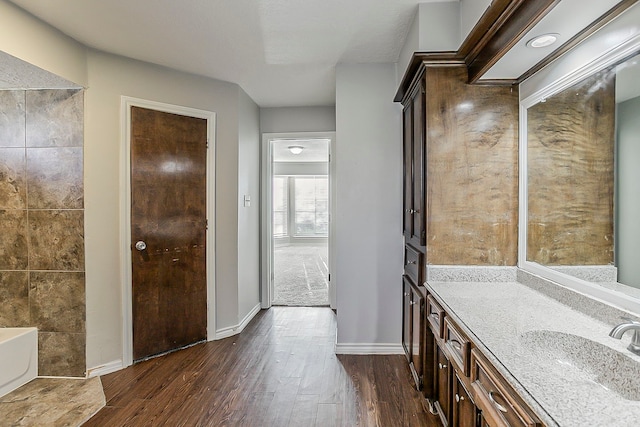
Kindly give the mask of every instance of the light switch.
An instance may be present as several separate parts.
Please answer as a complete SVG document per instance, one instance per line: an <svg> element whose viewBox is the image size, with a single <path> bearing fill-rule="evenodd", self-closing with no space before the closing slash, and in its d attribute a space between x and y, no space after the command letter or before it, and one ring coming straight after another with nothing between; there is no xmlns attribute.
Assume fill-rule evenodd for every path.
<svg viewBox="0 0 640 427"><path fill-rule="evenodd" d="M244 207L250 207L251 205L251 197L248 195L244 195Z"/></svg>

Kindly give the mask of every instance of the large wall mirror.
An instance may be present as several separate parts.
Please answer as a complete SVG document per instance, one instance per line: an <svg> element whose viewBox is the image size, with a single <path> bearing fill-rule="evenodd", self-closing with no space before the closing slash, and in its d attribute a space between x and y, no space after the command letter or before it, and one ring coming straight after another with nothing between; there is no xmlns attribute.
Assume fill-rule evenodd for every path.
<svg viewBox="0 0 640 427"><path fill-rule="evenodd" d="M525 86L525 98L521 100L521 160L520 267L633 312L640 313L640 32L636 24L634 31L620 32L619 26L639 15L638 6L625 12L625 17L614 21L562 57ZM620 38L615 45L603 43L612 34Z"/></svg>

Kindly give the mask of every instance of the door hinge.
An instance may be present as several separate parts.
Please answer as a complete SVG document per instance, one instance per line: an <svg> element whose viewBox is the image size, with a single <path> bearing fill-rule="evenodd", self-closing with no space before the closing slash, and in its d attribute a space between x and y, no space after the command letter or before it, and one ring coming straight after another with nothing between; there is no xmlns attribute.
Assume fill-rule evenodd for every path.
<svg viewBox="0 0 640 427"><path fill-rule="evenodd" d="M208 226L208 219L205 219L205 228L207 231L209 227Z"/></svg>
<svg viewBox="0 0 640 427"><path fill-rule="evenodd" d="M331 279L331 275L329 272L328 276L328 280L330 283Z"/></svg>

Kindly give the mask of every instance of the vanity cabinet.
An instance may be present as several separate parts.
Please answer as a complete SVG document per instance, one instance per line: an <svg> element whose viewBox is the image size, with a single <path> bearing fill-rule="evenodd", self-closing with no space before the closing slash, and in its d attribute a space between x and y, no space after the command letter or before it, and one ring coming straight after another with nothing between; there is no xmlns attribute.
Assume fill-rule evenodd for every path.
<svg viewBox="0 0 640 427"><path fill-rule="evenodd" d="M425 305L425 296L426 292L424 288L416 285L409 276L405 275L403 278L403 334L402 341L405 353L409 362L412 375L417 389L422 391L423 385L426 360L425 354L426 338Z"/></svg>
<svg viewBox="0 0 640 427"><path fill-rule="evenodd" d="M522 399L500 374L447 312L434 294L427 294L426 299L425 317L430 334L427 334L427 347L433 346L433 376L425 375L425 388L431 378L435 388L431 397L424 395L430 399L430 404L436 409L444 427L539 427L543 426Z"/></svg>
<svg viewBox="0 0 640 427"><path fill-rule="evenodd" d="M542 425L522 400L495 369L482 355L479 351L474 348L471 352L471 365L472 369L471 376L471 386L478 406L483 413L488 425L499 427L537 427Z"/></svg>
<svg viewBox="0 0 640 427"><path fill-rule="evenodd" d="M475 403L470 394L465 387L463 382L456 373L454 376L453 388L452 417L452 425L459 427L476 427L479 422L479 411Z"/></svg>
<svg viewBox="0 0 640 427"><path fill-rule="evenodd" d="M446 427L450 425L451 416L452 384L451 380L452 376L452 371L449 359L440 345L436 342L434 349L436 355L435 357L436 367L435 372L436 390L436 400L434 404L443 425Z"/></svg>

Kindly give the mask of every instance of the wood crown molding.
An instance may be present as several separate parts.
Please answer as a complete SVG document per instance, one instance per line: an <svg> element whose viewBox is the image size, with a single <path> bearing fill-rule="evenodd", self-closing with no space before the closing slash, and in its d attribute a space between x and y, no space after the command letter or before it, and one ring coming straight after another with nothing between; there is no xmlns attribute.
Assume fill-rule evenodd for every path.
<svg viewBox="0 0 640 427"><path fill-rule="evenodd" d="M394 102L401 102L415 84L416 73L423 67L432 66L455 66L466 65L469 73L469 83L478 83L479 78L524 36L526 32L549 12L560 0L494 0L481 17L462 44L458 51L452 52L415 52L409 64L394 98ZM482 84L513 84L517 81L500 81L482 82Z"/></svg>
<svg viewBox="0 0 640 427"><path fill-rule="evenodd" d="M474 83L517 43L521 38L551 10L558 4L560 0L512 0L489 31L487 37L483 37L478 46L470 52L465 59L469 70L469 82Z"/></svg>

